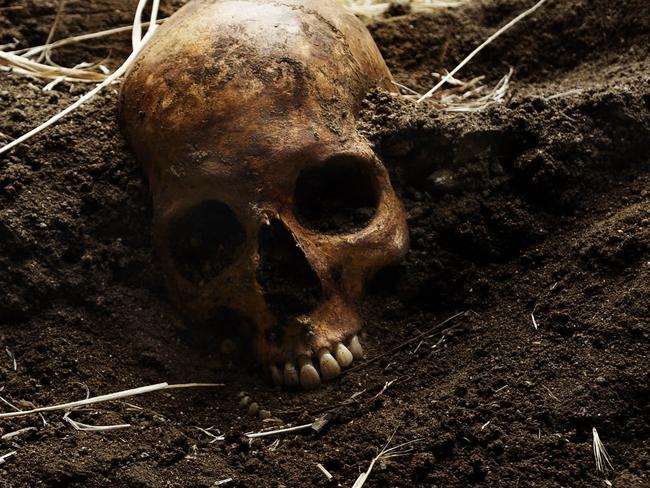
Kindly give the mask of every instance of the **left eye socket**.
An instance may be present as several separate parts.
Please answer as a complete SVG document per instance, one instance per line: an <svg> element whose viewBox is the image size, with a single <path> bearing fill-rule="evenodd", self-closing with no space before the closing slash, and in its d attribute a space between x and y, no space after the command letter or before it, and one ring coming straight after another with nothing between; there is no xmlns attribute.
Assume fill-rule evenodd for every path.
<svg viewBox="0 0 650 488"><path fill-rule="evenodd" d="M202 203L192 208L172 223L170 248L173 260L179 273L189 280L195 283L211 280L220 274L236 260L239 250L246 237L244 229L229 206L222 202L215 200L210 200Z"/></svg>

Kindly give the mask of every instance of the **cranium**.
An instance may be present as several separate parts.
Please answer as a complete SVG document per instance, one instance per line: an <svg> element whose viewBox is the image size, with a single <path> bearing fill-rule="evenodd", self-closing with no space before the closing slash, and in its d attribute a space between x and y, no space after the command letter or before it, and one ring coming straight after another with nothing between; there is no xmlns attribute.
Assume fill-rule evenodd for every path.
<svg viewBox="0 0 650 488"><path fill-rule="evenodd" d="M193 0L162 25L131 67L121 91L121 113L125 134L147 175L154 202L154 240L171 298L186 317L194 321L213 320L227 310L242 318L258 361L269 366L274 382L313 389L322 379L331 379L363 353L356 334L362 324L355 306L362 295L364 282L375 270L401 259L407 250L408 236L405 214L391 186L386 170L354 126L364 95L373 87L395 90L390 74L367 29L351 14L332 0Z"/></svg>

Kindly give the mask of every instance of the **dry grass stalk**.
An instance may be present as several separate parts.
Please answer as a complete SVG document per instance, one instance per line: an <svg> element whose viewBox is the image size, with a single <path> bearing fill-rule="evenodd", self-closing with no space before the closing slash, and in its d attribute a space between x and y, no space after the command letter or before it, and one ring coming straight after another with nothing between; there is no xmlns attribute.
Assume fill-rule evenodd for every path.
<svg viewBox="0 0 650 488"><path fill-rule="evenodd" d="M17 453L16 451L12 451L8 453L3 455L0 455L0 464L1 464L5 463L7 459L13 456Z"/></svg>
<svg viewBox="0 0 650 488"><path fill-rule="evenodd" d="M452 94L441 97L440 102L443 106L442 110L453 112L475 112L483 110L493 105L502 103L505 99L509 90L509 85L513 72L512 67L507 74L502 77L492 89L488 93L484 94L486 88L483 84L469 89L460 95ZM482 80L484 77L477 77L469 83Z"/></svg>
<svg viewBox="0 0 650 488"><path fill-rule="evenodd" d="M334 477L333 476L322 464L318 463L316 465L323 474L325 475L328 480L330 480Z"/></svg>
<svg viewBox="0 0 650 488"><path fill-rule="evenodd" d="M297 426L266 431L259 432L255 433L248 433L244 434L247 438L251 439L280 434L294 433L306 430L311 428L315 423L310 423Z"/></svg>
<svg viewBox="0 0 650 488"><path fill-rule="evenodd" d="M476 77L466 82L457 79L452 77L447 81L453 87L444 91L436 102L441 110L451 112L476 112L481 111L493 105L503 103L505 100L509 91L511 77L513 73L512 67L507 74L502 77L492 89L486 93L487 87L481 83L485 76ZM408 92L404 97L411 99L419 99L422 95L407 87L397 84L401 88ZM444 76L434 73L434 76L441 78Z"/></svg>
<svg viewBox="0 0 650 488"><path fill-rule="evenodd" d="M148 0L139 0L134 21L132 41L133 45L133 51L122 65L93 89L81 97L74 103L39 126L2 147L0 147L0 154L8 151L49 127L90 100L103 89L111 84L122 76L133 62L140 51L147 43L157 28L157 16L159 5L159 0L152 0L151 14L149 27L145 35L141 38L142 30L142 23L141 16L145 6L148 4ZM4 53L0 53L0 60L10 58L23 64L27 61L33 63L25 58L14 54ZM20 58L18 61L14 58Z"/></svg>
<svg viewBox="0 0 650 488"><path fill-rule="evenodd" d="M53 50L64 46L83 42L88 40L100 38L126 32L131 32L133 28L133 24L132 25L124 26L96 32L74 36L58 40L51 43L38 46L11 51L12 54L20 55L26 57L32 57L46 50L52 51ZM142 27L146 27L150 25L150 21L141 23ZM162 23L167 19L160 19L156 22L159 24ZM11 45L5 45L6 48ZM12 46L15 47L17 43ZM4 46L0 46L0 49Z"/></svg>
<svg viewBox="0 0 650 488"><path fill-rule="evenodd" d="M91 425L76 421L71 418L70 415L73 412L71 411L65 413L63 419L69 424L77 431L87 431L96 432L116 430L121 429L128 428L132 425L128 424L100 425Z"/></svg>
<svg viewBox="0 0 650 488"><path fill-rule="evenodd" d="M0 65L9 71L34 78L55 79L62 78L68 81L73 81L91 83L98 83L105 80L109 77L103 73L81 68L67 68L33 61L24 56L17 55L9 52L4 52L0 51Z"/></svg>
<svg viewBox="0 0 650 488"><path fill-rule="evenodd" d="M56 16L48 35L46 43L41 49L37 50L32 49L8 52L3 52L0 48L0 64L6 70L29 77L36 78L55 79L56 82L65 81L75 81L93 83L99 83L107 78L107 73L102 71L101 67L91 63L81 63L73 68L62 67L53 62L50 57L50 49L55 44L52 40L60 23L65 6L66 0L60 0ZM34 60L28 58L38 53L38 58ZM95 69L99 68L99 73Z"/></svg>
<svg viewBox="0 0 650 488"><path fill-rule="evenodd" d="M593 451L596 465L598 472L604 473L613 468L610 457L605 448L595 427L592 428L593 442Z"/></svg>
<svg viewBox="0 0 650 488"><path fill-rule="evenodd" d="M109 394L88 398L83 400L50 406L36 408L35 409L4 413L0 413L0 418L5 418L25 416L37 413L61 410L70 410L78 407L105 402L134 396L161 390L188 388L219 387L224 384L208 383L194 383L169 385L167 382L153 385L131 389Z"/></svg>
<svg viewBox="0 0 650 488"><path fill-rule="evenodd" d="M32 431L37 430L36 427L26 427L21 429L3 434L0 438L0 439L4 440L8 440L21 435L28 432Z"/></svg>
<svg viewBox="0 0 650 488"><path fill-rule="evenodd" d="M544 4L548 0L539 0L537 3L527 10L523 12L499 29L474 50L464 59L450 72L443 78L430 90L416 101L420 103L424 100L431 97L435 92L447 82L482 50L505 32L520 21L531 14Z"/></svg>
<svg viewBox="0 0 650 488"><path fill-rule="evenodd" d="M360 488L364 485L371 473L375 465L378 461L406 455L412 451L411 449L405 447L419 441L422 439L418 439L406 442L390 448L388 446L392 440L394 433L387 443L375 458L373 458L367 470L359 476L352 487L353 488Z"/></svg>
<svg viewBox="0 0 650 488"><path fill-rule="evenodd" d="M14 411L18 412L22 411L20 409L8 401L4 398L0 396L0 402L1 402L13 409L14 409ZM4 390L4 388L3 386L0 390L0 391Z"/></svg>
<svg viewBox="0 0 650 488"><path fill-rule="evenodd" d="M47 46L51 43L57 29L58 29L65 6L66 0L59 0L58 4L59 3L56 16L47 37L46 44ZM36 60L41 63L44 58L47 58L48 62L52 62L49 58L49 50L45 50L38 56L40 57Z"/></svg>
<svg viewBox="0 0 650 488"><path fill-rule="evenodd" d="M210 444L211 444L218 441L223 441L225 440L225 436L221 435L216 435L209 431L214 428L212 427L208 427L210 428L205 429L198 427L195 428L197 429L205 434L211 438Z"/></svg>
<svg viewBox="0 0 650 488"><path fill-rule="evenodd" d="M5 348L7 354L9 358L12 362L13 370L16 371L17 371L17 362L15 357L11 350L9 348Z"/></svg>

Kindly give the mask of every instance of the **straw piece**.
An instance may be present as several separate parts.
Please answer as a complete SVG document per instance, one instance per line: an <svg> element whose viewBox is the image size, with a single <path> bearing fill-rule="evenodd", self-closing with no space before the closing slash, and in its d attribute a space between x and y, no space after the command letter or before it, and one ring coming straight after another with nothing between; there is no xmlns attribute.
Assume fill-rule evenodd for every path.
<svg viewBox="0 0 650 488"><path fill-rule="evenodd" d="M488 45L502 34L521 20L531 14L544 4L548 0L539 0L535 5L520 14L498 30L474 50L449 73L436 84L435 86L419 99L415 103L419 103L428 98L450 79L474 57Z"/></svg>
<svg viewBox="0 0 650 488"><path fill-rule="evenodd" d="M161 390L175 389L210 387L220 387L224 384L210 383L195 383L170 385L167 382L131 389L109 394L88 398L83 400L50 406L35 408L35 409L13 412L1 413L0 418L7 418L24 416L36 413L60 410L70 410L82 406L100 403L143 394Z"/></svg>

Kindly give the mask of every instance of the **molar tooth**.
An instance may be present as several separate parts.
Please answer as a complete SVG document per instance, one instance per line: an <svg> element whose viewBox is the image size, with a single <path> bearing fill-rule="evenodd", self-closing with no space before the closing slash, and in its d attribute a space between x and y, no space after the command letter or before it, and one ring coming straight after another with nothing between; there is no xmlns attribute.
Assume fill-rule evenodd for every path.
<svg viewBox="0 0 650 488"><path fill-rule="evenodd" d="M336 377L341 373L341 369L338 362L334 358L331 354L328 349L322 348L318 353L320 365L320 370L324 380L328 380L332 379Z"/></svg>
<svg viewBox="0 0 650 488"><path fill-rule="evenodd" d="M284 381L285 385L290 386L297 386L299 383L299 376L295 365L290 362L286 362L284 368Z"/></svg>
<svg viewBox="0 0 650 488"><path fill-rule="evenodd" d="M355 335L350 342L349 347L349 349L354 359L363 359L363 349L359 341L358 336Z"/></svg>
<svg viewBox="0 0 650 488"><path fill-rule="evenodd" d="M283 384L283 379L282 374L279 369L276 365L271 365L270 368L271 377L273 382L276 386L279 386Z"/></svg>
<svg viewBox="0 0 650 488"><path fill-rule="evenodd" d="M320 386L321 382L320 376L311 361L311 359L306 356L302 356L299 358L300 372L300 382L304 389L308 390L316 388Z"/></svg>
<svg viewBox="0 0 650 488"><path fill-rule="evenodd" d="M335 357L338 363L342 368L348 368L353 361L353 356L349 349L341 343L339 343L335 346L334 351Z"/></svg>

